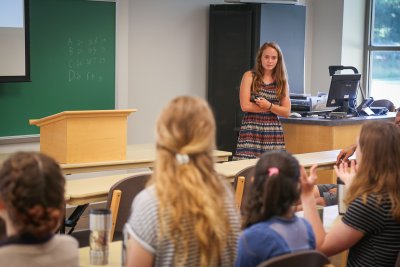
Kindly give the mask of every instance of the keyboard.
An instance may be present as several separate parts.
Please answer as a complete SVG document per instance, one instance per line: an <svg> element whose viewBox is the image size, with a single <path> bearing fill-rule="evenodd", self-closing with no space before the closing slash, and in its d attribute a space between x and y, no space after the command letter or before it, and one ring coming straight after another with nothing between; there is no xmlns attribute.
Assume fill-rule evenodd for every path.
<svg viewBox="0 0 400 267"><path fill-rule="evenodd" d="M330 111L331 112L336 110L340 107L325 107L319 110L320 111L326 111L324 112Z"/></svg>

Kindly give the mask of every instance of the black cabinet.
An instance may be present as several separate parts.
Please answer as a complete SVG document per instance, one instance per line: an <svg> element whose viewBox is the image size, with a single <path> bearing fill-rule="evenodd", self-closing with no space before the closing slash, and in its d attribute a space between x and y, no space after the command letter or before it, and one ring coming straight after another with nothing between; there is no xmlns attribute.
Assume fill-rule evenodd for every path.
<svg viewBox="0 0 400 267"><path fill-rule="evenodd" d="M224 4L222 5L210 5L209 44L208 87L207 97L216 117L217 127L217 145L218 149L234 152L236 148L237 138L242 116L239 100L239 89L241 78L244 72L252 68L258 48L266 41L274 41L279 44L283 52L288 71L290 91L297 93L304 93L304 57L305 35L305 6L278 4Z"/></svg>

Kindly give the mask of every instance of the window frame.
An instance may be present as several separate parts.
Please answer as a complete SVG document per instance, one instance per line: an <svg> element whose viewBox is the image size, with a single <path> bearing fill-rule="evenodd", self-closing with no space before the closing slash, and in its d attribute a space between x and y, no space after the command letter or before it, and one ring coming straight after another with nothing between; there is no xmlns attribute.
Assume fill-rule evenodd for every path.
<svg viewBox="0 0 400 267"><path fill-rule="evenodd" d="M372 34L374 22L374 0L367 0L366 7L365 19L365 23L366 27L365 26L364 43L364 60L363 73L364 73L363 77L364 91L366 96L371 96L370 83L371 85L371 72L370 74L371 66L371 54L376 51L389 51L387 52L393 51L400 52L400 46L393 46L381 45L377 46L372 44Z"/></svg>

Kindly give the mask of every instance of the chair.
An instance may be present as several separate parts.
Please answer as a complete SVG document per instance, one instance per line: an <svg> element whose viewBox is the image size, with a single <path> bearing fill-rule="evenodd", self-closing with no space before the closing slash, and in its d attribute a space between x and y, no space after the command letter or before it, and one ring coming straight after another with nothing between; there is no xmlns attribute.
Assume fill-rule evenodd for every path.
<svg viewBox="0 0 400 267"><path fill-rule="evenodd" d="M255 169L254 165L245 168L237 173L234 178L233 185L235 192L235 196L236 206L242 211L243 211L244 205L242 205L242 203L246 203L247 199L247 192L249 191L251 183L251 178L253 177Z"/></svg>
<svg viewBox="0 0 400 267"><path fill-rule="evenodd" d="M286 254L275 257L265 261L258 265L257 267L279 267L296 266L319 267L328 266L332 266L328 258L322 253L316 250L306 250L304 251L300 251Z"/></svg>
<svg viewBox="0 0 400 267"><path fill-rule="evenodd" d="M113 240L114 233L115 231L115 227L118 215L118 211L120 203L122 192L121 190L113 190L112 195L110 207L112 219L112 223L110 235L110 240Z"/></svg>
<svg viewBox="0 0 400 267"><path fill-rule="evenodd" d="M393 112L395 111L395 107L393 103L389 100L383 99L379 99L381 100L376 100L372 102L371 107L386 107L389 112Z"/></svg>
<svg viewBox="0 0 400 267"><path fill-rule="evenodd" d="M131 206L134 199L139 192L145 188L145 186L151 175L151 173L139 173L126 178L114 184L110 189L108 195L107 204L107 208L110 208L112 213L112 227L110 236L110 240L122 240L122 234L123 228L130 215L131 211Z"/></svg>
<svg viewBox="0 0 400 267"><path fill-rule="evenodd" d="M236 207L239 211L241 209L241 205L244 191L245 181L245 177L243 176L239 176L237 179L237 183L235 188L235 199Z"/></svg>
<svg viewBox="0 0 400 267"><path fill-rule="evenodd" d="M396 262L394 267L400 267L400 251L399 251Z"/></svg>

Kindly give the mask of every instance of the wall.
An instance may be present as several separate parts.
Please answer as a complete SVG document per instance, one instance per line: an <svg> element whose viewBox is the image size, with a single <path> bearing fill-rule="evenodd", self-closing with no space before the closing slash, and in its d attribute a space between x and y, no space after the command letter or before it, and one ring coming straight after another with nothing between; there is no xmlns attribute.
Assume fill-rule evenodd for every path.
<svg viewBox="0 0 400 267"><path fill-rule="evenodd" d="M328 92L330 83L330 78L328 70L328 65L336 65L355 66L361 73L363 64L364 21L365 11L365 0L308 0L308 5L311 13L308 18L309 26L307 27L310 31L308 37L312 40L309 44L306 62L310 62L311 65L306 67L306 73L309 67L311 71L306 74L306 91L314 95L320 92ZM352 74L352 71L347 72Z"/></svg>
<svg viewBox="0 0 400 267"><path fill-rule="evenodd" d="M175 0L162 1L156 0L150 0L144 1L136 0L129 2L129 106L139 110L130 117L129 134L129 143L146 143L154 141L154 125L159 114L168 101L178 95L194 95L206 98L207 78L208 34L208 10L209 4L224 4L223 0L214 1L194 0L189 1Z"/></svg>
<svg viewBox="0 0 400 267"><path fill-rule="evenodd" d="M309 89L311 94L314 95L319 91L328 92L330 80L328 69L328 65L340 65L341 55L343 12L343 0L313 0L308 3L312 5L309 7L313 9L312 25L310 25L312 33L312 44L311 67L311 83Z"/></svg>
<svg viewBox="0 0 400 267"><path fill-rule="evenodd" d="M366 1L362 0L345 0L344 3L343 30L343 35L341 47L342 47L341 64L345 66L353 66L359 70L360 74L363 70L364 33L366 25L364 17L365 15Z"/></svg>

